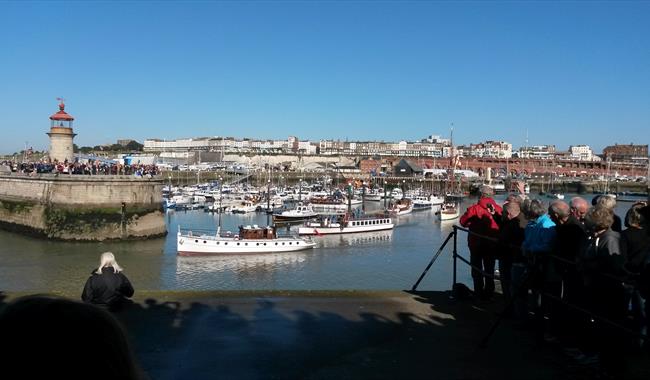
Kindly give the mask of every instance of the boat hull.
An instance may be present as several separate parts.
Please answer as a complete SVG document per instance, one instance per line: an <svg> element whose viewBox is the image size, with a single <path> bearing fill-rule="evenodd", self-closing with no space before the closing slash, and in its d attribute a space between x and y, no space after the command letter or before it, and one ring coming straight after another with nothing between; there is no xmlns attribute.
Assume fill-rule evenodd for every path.
<svg viewBox="0 0 650 380"><path fill-rule="evenodd" d="M350 221L345 225L334 224L329 226L324 226L321 224L314 223L298 228L298 235L328 235L339 234L360 233L394 229L394 223L388 218L384 219L378 220L369 219L364 221L363 219Z"/></svg>

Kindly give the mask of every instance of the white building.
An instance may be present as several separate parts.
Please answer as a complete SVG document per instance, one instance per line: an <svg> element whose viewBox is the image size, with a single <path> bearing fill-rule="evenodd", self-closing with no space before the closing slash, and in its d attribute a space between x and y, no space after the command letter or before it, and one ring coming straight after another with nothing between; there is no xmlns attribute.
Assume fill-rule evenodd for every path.
<svg viewBox="0 0 650 380"><path fill-rule="evenodd" d="M516 153L516 157L519 158L546 159L554 159L556 150L554 145L538 145L536 146L520 147L519 151Z"/></svg>
<svg viewBox="0 0 650 380"><path fill-rule="evenodd" d="M571 159L583 161L594 161L595 156L592 149L587 145L573 145L569 147Z"/></svg>

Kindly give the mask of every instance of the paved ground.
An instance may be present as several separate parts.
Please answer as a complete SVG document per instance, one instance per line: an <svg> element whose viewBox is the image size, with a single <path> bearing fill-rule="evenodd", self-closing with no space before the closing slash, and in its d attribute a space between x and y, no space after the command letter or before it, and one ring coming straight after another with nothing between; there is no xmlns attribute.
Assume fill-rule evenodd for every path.
<svg viewBox="0 0 650 380"><path fill-rule="evenodd" d="M477 347L494 319L495 304L480 306L450 299L445 292L409 294L404 292L283 292L254 294L247 293L228 293L152 294L142 304L119 316L133 335L133 339L144 369L155 379L407 379L411 378L448 379L555 379L568 378L565 359L551 349L537 345L528 332L518 331L506 326L499 328L486 349Z"/></svg>
<svg viewBox="0 0 650 380"><path fill-rule="evenodd" d="M515 328L509 320L499 327L486 348L479 348L479 343L490 327L501 304L451 300L447 292L318 292L199 292L177 293L163 292L139 293L131 307L117 314L129 333L142 367L152 379L418 379L591 379L595 370L576 366L552 346L537 344L529 331ZM650 356L638 356L628 378L650 379L650 369L637 363L650 363Z"/></svg>

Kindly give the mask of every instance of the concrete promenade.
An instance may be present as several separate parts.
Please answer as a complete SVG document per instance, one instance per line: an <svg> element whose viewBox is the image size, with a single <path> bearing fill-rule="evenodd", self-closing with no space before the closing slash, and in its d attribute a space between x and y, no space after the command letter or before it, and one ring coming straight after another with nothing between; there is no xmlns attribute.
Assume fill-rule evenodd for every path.
<svg viewBox="0 0 650 380"><path fill-rule="evenodd" d="M448 292L419 292L415 294L405 292L317 291L241 292L138 292L133 305L116 314L128 331L141 366L151 379L486 379L594 379L595 370L576 366L555 347L536 343L530 331L514 327L512 321L502 324L485 349L477 347L501 308L501 302L485 303L450 299ZM635 356L632 370L627 378L650 379L649 355Z"/></svg>
<svg viewBox="0 0 650 380"><path fill-rule="evenodd" d="M511 323L502 324L486 349L478 348L478 344L488 330L502 302L483 304L450 299L447 292L424 292L413 294L402 292L319 292L301 292L143 293L138 295L135 306L118 315L130 333L143 368L154 379L406 379L410 378L451 379L547 379L591 378L593 371L581 368L572 368L565 357L550 347L537 344L529 331L514 329ZM638 378L650 378L650 372L641 371Z"/></svg>

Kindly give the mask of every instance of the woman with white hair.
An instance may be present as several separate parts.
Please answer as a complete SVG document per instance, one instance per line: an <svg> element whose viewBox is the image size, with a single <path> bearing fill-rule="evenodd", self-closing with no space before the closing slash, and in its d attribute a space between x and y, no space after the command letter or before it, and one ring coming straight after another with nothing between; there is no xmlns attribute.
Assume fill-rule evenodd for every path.
<svg viewBox="0 0 650 380"><path fill-rule="evenodd" d="M85 285L82 295L82 300L87 303L98 305L110 309L114 309L118 308L129 298L133 296L134 290L128 278L122 273L122 269L118 264L112 252L104 252L100 258L100 264L98 268L92 272Z"/></svg>

